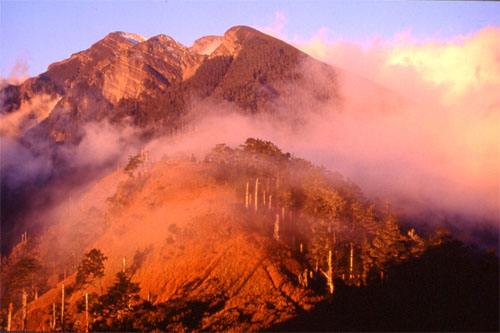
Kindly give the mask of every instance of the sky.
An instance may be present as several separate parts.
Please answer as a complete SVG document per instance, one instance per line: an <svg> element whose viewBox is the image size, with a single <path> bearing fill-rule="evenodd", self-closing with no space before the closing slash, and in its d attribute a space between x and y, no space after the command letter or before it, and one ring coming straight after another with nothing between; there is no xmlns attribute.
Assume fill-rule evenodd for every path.
<svg viewBox="0 0 500 333"><path fill-rule="evenodd" d="M140 1L108 0L38 0L34 1L14 0L0 0L0 77L5 78L23 75L33 76L44 72L51 63L67 58L72 54L85 49L111 32L116 31L132 32L148 37L164 33L189 47L197 38L207 35L221 35L229 28L236 25L247 25L263 30L279 32L279 36L298 43L309 40L320 32L327 35L329 39L346 39L363 45L379 38L385 40L397 37L402 33L406 33L420 40L445 40L453 37L474 33L486 27L500 25L500 2L452 1L287 1L214 1L144 0Z"/></svg>

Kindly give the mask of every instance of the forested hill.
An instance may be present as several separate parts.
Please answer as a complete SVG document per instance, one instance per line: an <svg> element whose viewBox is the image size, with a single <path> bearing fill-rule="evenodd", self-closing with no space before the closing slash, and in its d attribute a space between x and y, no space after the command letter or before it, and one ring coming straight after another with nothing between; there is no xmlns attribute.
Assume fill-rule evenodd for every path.
<svg viewBox="0 0 500 333"><path fill-rule="evenodd" d="M23 319L22 302L24 293L27 301L27 329L32 330L55 329L84 330L86 326L85 294L87 298L90 331L163 331L278 330L331 331L335 330L434 331L498 331L499 258L496 254L464 246L442 228L429 235L418 235L414 229L403 230L389 205L378 207L366 199L358 186L340 175L283 152L271 142L251 138L238 148L219 144L203 159L165 160L152 164L145 149L130 158L128 164L100 181L88 194L79 199L63 218L43 235L25 237L9 257L2 259L2 329L7 328L9 304L13 305L12 328L21 330ZM66 299L61 300L63 287Z"/></svg>

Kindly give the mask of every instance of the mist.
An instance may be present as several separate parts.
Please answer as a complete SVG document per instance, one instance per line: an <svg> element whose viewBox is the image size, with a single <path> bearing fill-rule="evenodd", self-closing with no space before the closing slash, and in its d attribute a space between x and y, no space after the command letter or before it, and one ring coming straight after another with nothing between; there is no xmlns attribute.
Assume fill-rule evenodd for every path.
<svg viewBox="0 0 500 333"><path fill-rule="evenodd" d="M215 144L224 143L234 147L244 143L249 136L271 141L284 151L339 172L357 183L370 200L389 200L394 211L419 221L437 224L454 218L459 228L499 228L499 153L500 73L498 41L500 28L486 28L472 35L441 42L431 41L419 42L406 35L388 43L377 39L369 47L342 40L330 41L321 33L310 40L294 44L318 59L334 66L337 74L334 87L336 97L326 102L319 101L301 87L290 85L290 95L274 102L274 113L247 114L233 103L208 100L192 101L189 111L193 120L188 131L174 137L158 137L149 142L140 139L140 131L125 121L120 125L105 123L87 123L83 129L84 137L78 146L67 145L59 152L76 172L41 191L37 202L31 203L22 218L22 225L52 223L68 210L69 198L75 201L106 174L126 165L128 158L147 145L154 163L167 158L195 157L201 161ZM1 153L2 182L7 181L9 190L16 190L30 180L49 179L58 165L47 156L34 154L19 143L19 135L49 113L41 106L54 100L31 101L24 114L9 115L13 121L2 122ZM320 68L306 61L300 68L305 77L320 82L328 82ZM25 116L34 113L41 118Z"/></svg>

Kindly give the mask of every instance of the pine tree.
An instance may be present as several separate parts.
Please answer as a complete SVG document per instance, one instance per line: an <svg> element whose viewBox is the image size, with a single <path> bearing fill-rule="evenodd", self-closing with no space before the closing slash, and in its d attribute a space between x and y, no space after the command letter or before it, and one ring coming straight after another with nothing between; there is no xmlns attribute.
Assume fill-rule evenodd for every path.
<svg viewBox="0 0 500 333"><path fill-rule="evenodd" d="M103 330L122 331L126 331L131 330L133 323L133 317L135 306L137 306L140 300L139 294L140 288L138 283L131 282L131 277L121 270L116 275L115 283L108 289L107 293L99 297L98 301L91 305L92 318L97 318L92 326L92 330L105 331Z"/></svg>
<svg viewBox="0 0 500 333"><path fill-rule="evenodd" d="M87 253L82 260L78 268L78 272L76 278L76 282L77 286L87 285L91 285L98 288L101 295L102 289L101 280L104 275L104 262L107 258L100 250L94 248Z"/></svg>
<svg viewBox="0 0 500 333"><path fill-rule="evenodd" d="M404 244L405 238L401 235L397 219L394 215L390 214L385 218L384 224L378 229L374 238L371 243L365 242L363 259L364 265L364 274L366 279L369 270L375 268L380 273L382 278L386 263L390 262L398 262L405 253L405 246Z"/></svg>

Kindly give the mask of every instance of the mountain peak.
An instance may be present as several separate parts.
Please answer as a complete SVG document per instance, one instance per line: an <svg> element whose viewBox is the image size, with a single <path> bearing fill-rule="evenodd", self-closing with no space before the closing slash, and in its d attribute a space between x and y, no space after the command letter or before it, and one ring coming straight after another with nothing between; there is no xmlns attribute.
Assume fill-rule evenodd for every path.
<svg viewBox="0 0 500 333"><path fill-rule="evenodd" d="M231 55L236 57L241 49L244 43L250 39L257 37L260 38L265 38L270 37L259 31L253 28L246 26L234 26L225 32L220 45L211 55L211 57L220 56L226 56Z"/></svg>
<svg viewBox="0 0 500 333"><path fill-rule="evenodd" d="M124 38L135 44L141 43L142 42L148 40L148 38L141 35L135 34L134 33L118 32L119 35Z"/></svg>

